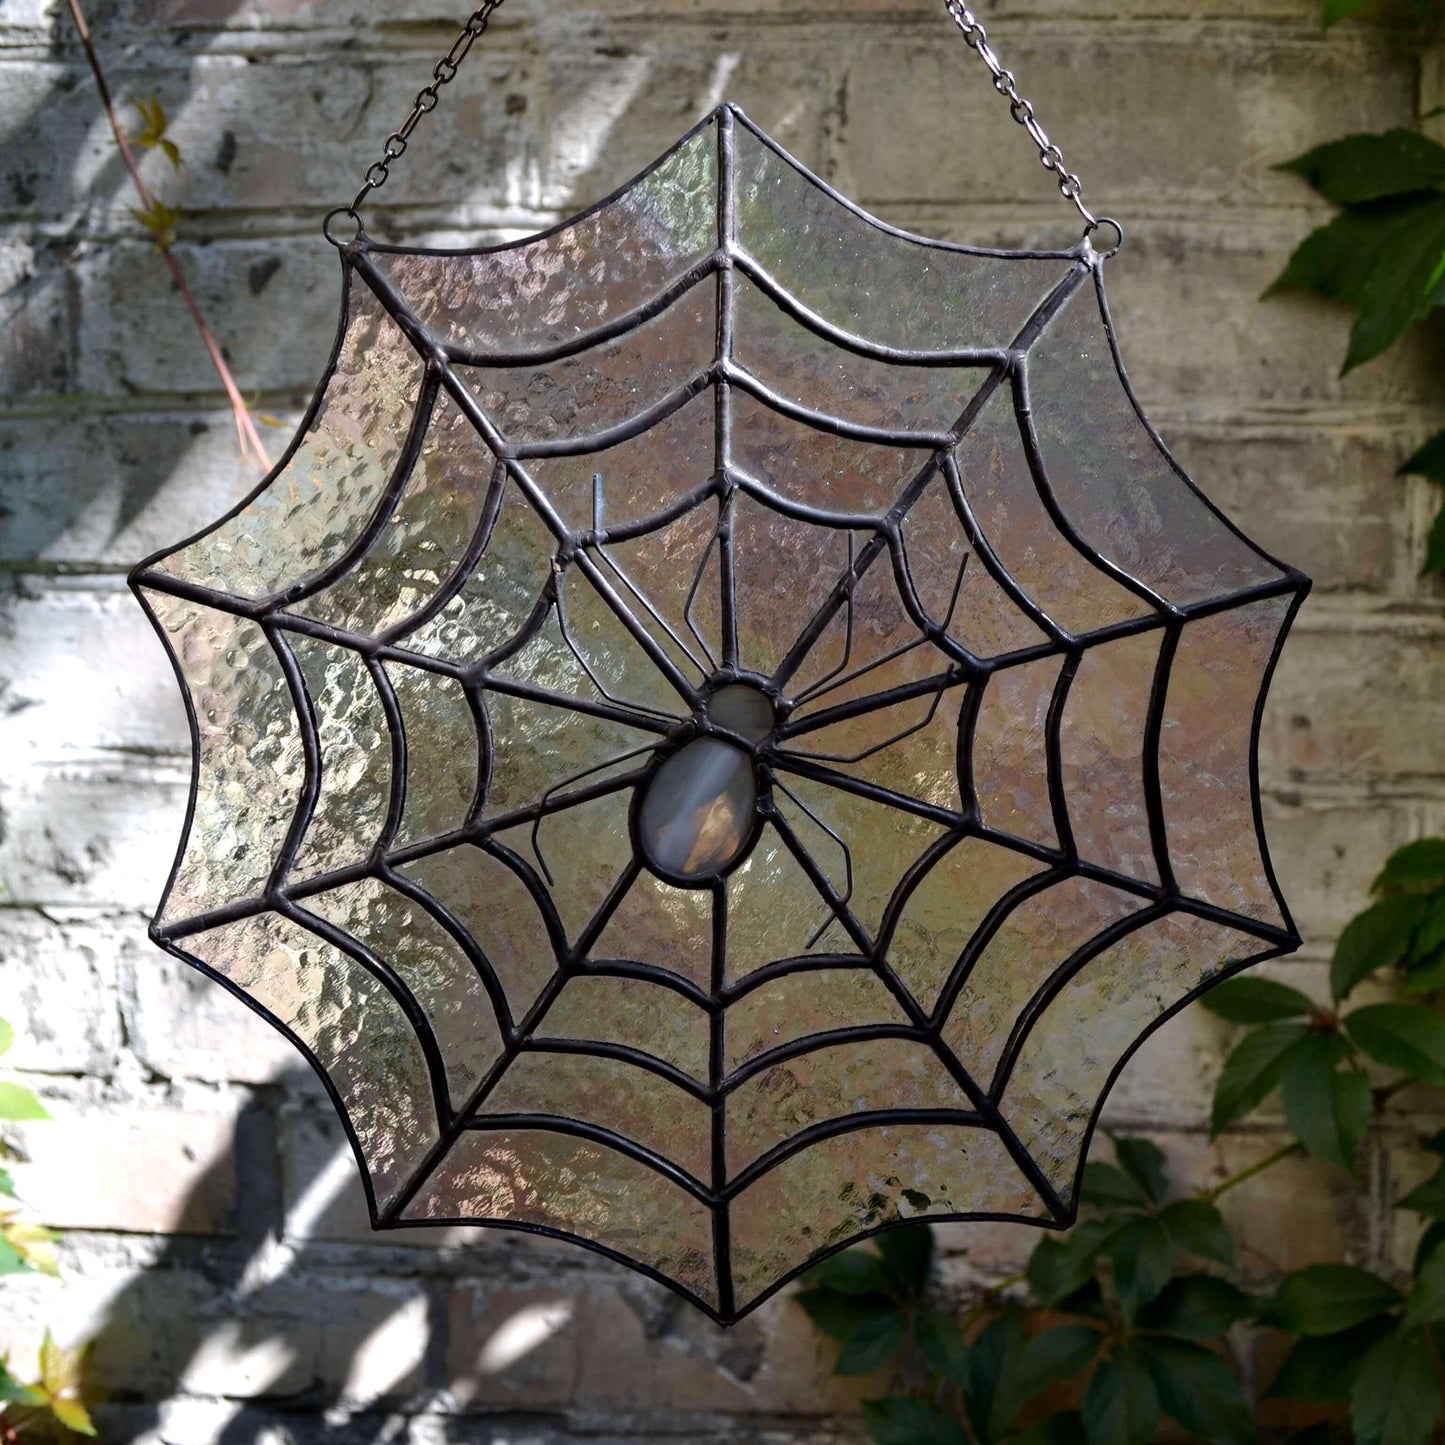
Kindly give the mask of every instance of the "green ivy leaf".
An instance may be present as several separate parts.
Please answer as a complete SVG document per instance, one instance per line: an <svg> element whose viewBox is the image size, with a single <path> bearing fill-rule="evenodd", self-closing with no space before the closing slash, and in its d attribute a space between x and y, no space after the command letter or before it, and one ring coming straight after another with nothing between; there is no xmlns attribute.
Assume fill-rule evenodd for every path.
<svg viewBox="0 0 1445 1445"><path fill-rule="evenodd" d="M1296 1334L1308 1336L1333 1335L1349 1329L1399 1304L1402 1296L1390 1283L1367 1271L1342 1263L1315 1264L1286 1277L1261 1313L1263 1321Z"/></svg>
<svg viewBox="0 0 1445 1445"><path fill-rule="evenodd" d="M1427 1255L1418 1268L1407 1304L1403 1322L1406 1329L1435 1323L1445 1318L1445 1252L1437 1249Z"/></svg>
<svg viewBox="0 0 1445 1445"><path fill-rule="evenodd" d="M1277 168L1302 176L1320 195L1340 205L1356 204L1433 188L1445 184L1445 149L1415 130L1394 129L1378 134L1353 134L1314 148Z"/></svg>
<svg viewBox="0 0 1445 1445"><path fill-rule="evenodd" d="M1255 1312L1256 1304L1253 1298L1225 1280L1205 1274L1178 1276L1170 1282L1158 1298L1140 1314L1139 1322L1142 1327L1177 1337L1198 1340L1213 1339Z"/></svg>
<svg viewBox="0 0 1445 1445"><path fill-rule="evenodd" d="M1395 1207L1409 1209L1436 1220L1445 1220L1445 1165L1398 1201Z"/></svg>
<svg viewBox="0 0 1445 1445"><path fill-rule="evenodd" d="M1159 1215L1160 1222L1177 1248L1190 1254L1226 1265L1234 1264L1233 1243L1222 1216L1216 1207L1202 1199L1184 1199L1168 1205Z"/></svg>
<svg viewBox="0 0 1445 1445"><path fill-rule="evenodd" d="M1320 1404L1336 1403L1348 1398L1366 1355L1381 1338L1394 1332L1395 1320L1391 1315L1380 1315L1337 1334L1302 1338L1296 1341L1275 1376L1267 1393L1270 1397Z"/></svg>
<svg viewBox="0 0 1445 1445"><path fill-rule="evenodd" d="M1313 1002L1299 990L1266 978L1242 977L1225 981L1202 995L1203 1006L1228 1021L1241 1024L1256 1024L1269 1023L1308 1014L1313 1010Z"/></svg>
<svg viewBox="0 0 1445 1445"><path fill-rule="evenodd" d="M1140 1187L1151 1201L1156 1203L1161 1200L1167 1187L1166 1172L1166 1159L1162 1150L1150 1140L1136 1136L1111 1136L1115 1149L1117 1163L1124 1173Z"/></svg>
<svg viewBox="0 0 1445 1445"><path fill-rule="evenodd" d="M894 1302L882 1295L848 1295L826 1287L817 1287L800 1291L794 1298L822 1333L837 1341L846 1340L863 1321L894 1311Z"/></svg>
<svg viewBox="0 0 1445 1445"><path fill-rule="evenodd" d="M1279 1083L1285 1066L1284 1059L1287 1052L1310 1032L1306 1023L1282 1022L1264 1026L1245 1036L1231 1053L1222 1070L1216 1086L1211 1123L1212 1132L1216 1135L1229 1125L1255 1108Z"/></svg>
<svg viewBox="0 0 1445 1445"><path fill-rule="evenodd" d="M963 1387L966 1408L975 1433L982 1441L991 1441L994 1437L991 1426L1000 1385L1012 1372L1026 1343L1023 1321L1018 1311L1011 1308L989 1324L974 1340L969 1355L967 1377Z"/></svg>
<svg viewBox="0 0 1445 1445"><path fill-rule="evenodd" d="M901 1312L893 1311L861 1321L844 1341L835 1366L835 1373L841 1376L868 1374L887 1366L895 1359L907 1335L907 1319Z"/></svg>
<svg viewBox="0 0 1445 1445"><path fill-rule="evenodd" d="M1432 1436L1442 1405L1438 1374L1428 1342L1421 1331L1400 1330L1379 1341L1364 1358L1352 1392L1351 1414L1357 1445L1421 1445Z"/></svg>
<svg viewBox="0 0 1445 1445"><path fill-rule="evenodd" d="M1421 576L1427 576L1445 570L1445 505L1437 512L1427 537L1426 554L1421 567Z"/></svg>
<svg viewBox="0 0 1445 1445"><path fill-rule="evenodd" d="M1084 1206L1101 1209L1122 1208L1145 1208L1152 1201L1140 1185L1121 1170L1107 1163L1091 1161L1085 1165L1082 1177L1081 1202Z"/></svg>
<svg viewBox="0 0 1445 1445"><path fill-rule="evenodd" d="M971 1445L962 1427L937 1407L923 1400L907 1396L896 1396L863 1403L862 1408L864 1423L875 1445Z"/></svg>
<svg viewBox="0 0 1445 1445"><path fill-rule="evenodd" d="M1075 1410L1054 1415L1028 1428L1012 1438L1012 1445L1089 1445L1081 1414Z"/></svg>
<svg viewBox="0 0 1445 1445"><path fill-rule="evenodd" d="M1379 1062L1431 1083L1445 1084L1445 1020L1419 1006L1389 1003L1365 1006L1344 1019L1344 1026L1358 1047Z"/></svg>
<svg viewBox="0 0 1445 1445"><path fill-rule="evenodd" d="M1066 1324L1043 1332L1026 1343L998 1385L989 1419L990 1437L995 1438L1003 1434L1027 1404L1052 1386L1078 1374L1094 1360L1104 1339L1099 1332L1081 1324Z"/></svg>
<svg viewBox="0 0 1445 1445"><path fill-rule="evenodd" d="M1364 979L1380 969L1398 964L1405 956L1413 931L1424 913L1424 906L1418 898L1387 898L1373 905L1350 921L1341 934L1336 946L1331 964L1331 988L1336 1001L1343 999Z"/></svg>
<svg viewBox="0 0 1445 1445"><path fill-rule="evenodd" d="M1432 438L1400 466L1397 475L1421 475L1433 481L1445 484L1445 432L1441 432Z"/></svg>
<svg viewBox="0 0 1445 1445"><path fill-rule="evenodd" d="M1174 1340L1144 1338L1138 1344L1154 1382L1163 1411L1187 1430L1192 1438L1241 1445L1257 1438L1253 1421L1242 1398L1237 1380L1219 1356L1197 1344Z"/></svg>
<svg viewBox="0 0 1445 1445"><path fill-rule="evenodd" d="M854 1247L834 1255L808 1270L804 1277L806 1284L828 1288L838 1293L853 1295L888 1294L890 1282L881 1258L867 1249Z"/></svg>
<svg viewBox="0 0 1445 1445"><path fill-rule="evenodd" d="M1046 1236L1036 1245L1026 1267L1027 1280L1038 1302L1047 1308L1059 1305L1092 1279L1096 1259L1121 1227L1117 1221L1086 1220L1075 1225L1062 1239Z"/></svg>
<svg viewBox="0 0 1445 1445"><path fill-rule="evenodd" d="M956 1321L933 1311L926 1311L916 1321L916 1339L920 1352L930 1369L952 1383L963 1384L967 1379L969 1349L964 1334Z"/></svg>
<svg viewBox="0 0 1445 1445"><path fill-rule="evenodd" d="M46 1120L51 1117L30 1089L14 1083L0 1081L0 1120L17 1121Z"/></svg>
<svg viewBox="0 0 1445 1445"><path fill-rule="evenodd" d="M1137 1351L1125 1349L1102 1363L1093 1374L1084 1395L1082 1416L1089 1445L1148 1445L1158 1424L1160 1405L1157 1389L1149 1368Z"/></svg>
<svg viewBox="0 0 1445 1445"><path fill-rule="evenodd" d="M1372 891L1386 895L1434 888L1445 884L1445 838L1432 837L1413 841L1396 850L1390 857L1372 885Z"/></svg>
<svg viewBox="0 0 1445 1445"><path fill-rule="evenodd" d="M33 1386L25 1385L10 1374L5 1360L0 1360L0 1402L33 1405L44 1403L44 1392Z"/></svg>
<svg viewBox="0 0 1445 1445"><path fill-rule="evenodd" d="M1356 1156L1373 1111L1373 1096L1367 1077L1360 1069L1340 1068L1349 1050L1339 1035L1317 1032L1310 1034L1289 1052L1282 1080L1282 1093L1287 1122L1310 1154L1340 1168L1354 1171Z"/></svg>
<svg viewBox="0 0 1445 1445"><path fill-rule="evenodd" d="M926 1223L914 1222L882 1232L876 1238L875 1243L885 1268L894 1281L895 1288L907 1298L915 1298L922 1294L930 1280L934 1248L932 1228Z"/></svg>
<svg viewBox="0 0 1445 1445"><path fill-rule="evenodd" d="M1326 29L1353 15L1364 8L1370 0L1322 0L1322 24Z"/></svg>
<svg viewBox="0 0 1445 1445"><path fill-rule="evenodd" d="M34 1268L27 1259L4 1238L0 1236L0 1276L31 1272Z"/></svg>
<svg viewBox="0 0 1445 1445"><path fill-rule="evenodd" d="M1116 1235L1108 1250L1115 1267L1115 1279L1121 1302L1132 1312L1156 1298L1168 1282L1172 1272L1174 1248L1169 1231L1160 1219L1138 1219L1128 1223Z"/></svg>
<svg viewBox="0 0 1445 1445"><path fill-rule="evenodd" d="M12 1045L14 1037L14 1030L12 1024L0 1018L0 1055L6 1054Z"/></svg>

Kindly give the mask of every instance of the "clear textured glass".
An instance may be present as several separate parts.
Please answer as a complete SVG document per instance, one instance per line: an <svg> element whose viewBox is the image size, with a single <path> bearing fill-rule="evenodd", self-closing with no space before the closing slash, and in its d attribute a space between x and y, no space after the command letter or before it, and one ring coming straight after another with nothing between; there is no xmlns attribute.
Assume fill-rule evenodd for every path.
<svg viewBox="0 0 1445 1445"><path fill-rule="evenodd" d="M1263 850L1253 758L1260 691L1305 582L1253 549L1192 489L1134 407L1102 305L1102 260L1083 242L1064 255L989 254L919 241L864 217L724 108L628 188L540 237L471 253L408 252L361 239L342 254L348 305L334 363L286 464L232 516L137 571L192 702L196 768L194 810L157 932L273 1014L328 1075L365 1159L382 1224L477 1220L570 1235L640 1265L730 1319L820 1252L902 1219L964 1215L1068 1222L1082 1150L1100 1101L1136 1040L1198 987L1293 938ZM989 1124L996 1103L1031 1159L1021 1165Z"/></svg>
<svg viewBox="0 0 1445 1445"><path fill-rule="evenodd" d="M157 564L171 578L242 597L259 599L328 575L361 539L404 453L420 391L423 368L420 358L368 288L354 277L349 286L343 336L338 357L312 418L293 444L293 450L258 492L234 514Z"/></svg>
<svg viewBox="0 0 1445 1445"><path fill-rule="evenodd" d="M305 772L301 735L287 679L262 629L253 622L162 593L146 591L146 601L152 607L193 702L196 753L196 795L190 825L161 916L167 923L261 893L276 865L302 796Z"/></svg>

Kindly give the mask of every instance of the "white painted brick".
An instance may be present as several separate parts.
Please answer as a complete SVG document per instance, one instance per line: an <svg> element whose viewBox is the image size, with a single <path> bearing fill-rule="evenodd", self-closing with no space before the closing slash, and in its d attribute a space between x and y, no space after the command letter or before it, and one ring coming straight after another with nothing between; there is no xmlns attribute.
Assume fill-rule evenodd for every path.
<svg viewBox="0 0 1445 1445"><path fill-rule="evenodd" d="M97 415L70 413L0 419L0 562L41 561L128 567L208 525L248 494L261 477L256 463L241 458L234 421L230 412L200 411ZM279 407L287 424L282 428L259 427L270 451L279 458L300 415Z"/></svg>
<svg viewBox="0 0 1445 1445"><path fill-rule="evenodd" d="M159 949L146 938L142 929L128 955L129 994L123 1006L127 1043L144 1067L162 1077L266 1084L310 1070L287 1039L217 983Z"/></svg>
<svg viewBox="0 0 1445 1445"><path fill-rule="evenodd" d="M144 925L134 916L65 922L25 909L0 909L0 1015L16 1027L15 1041L4 1060L5 1066L37 1072L111 1074L122 1042L117 978L122 959L133 950Z"/></svg>
<svg viewBox="0 0 1445 1445"><path fill-rule="evenodd" d="M59 1102L50 1103L51 1119L18 1127L26 1160L14 1167L17 1190L35 1216L56 1228L212 1235L229 1233L236 1182L233 1170L234 1115L113 1106L78 1111Z"/></svg>

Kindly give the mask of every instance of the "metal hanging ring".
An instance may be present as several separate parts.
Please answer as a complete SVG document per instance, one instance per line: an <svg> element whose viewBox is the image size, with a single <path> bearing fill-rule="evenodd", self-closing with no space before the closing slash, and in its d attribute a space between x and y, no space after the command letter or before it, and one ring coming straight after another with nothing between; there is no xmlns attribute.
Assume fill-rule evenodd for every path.
<svg viewBox="0 0 1445 1445"><path fill-rule="evenodd" d="M1085 236L1095 251L1104 259L1112 258L1123 246L1124 234L1122 226L1113 217L1102 216L1086 227ZM1115 238L1112 244L1106 247L1098 245L1095 241L1096 234L1102 226L1111 228Z"/></svg>
<svg viewBox="0 0 1445 1445"><path fill-rule="evenodd" d="M365 234L360 216L355 206L342 206L334 209L327 214L322 223L323 234L328 241L339 249L344 250L355 244ZM351 224L351 235L345 235L340 225L341 217L348 218Z"/></svg>

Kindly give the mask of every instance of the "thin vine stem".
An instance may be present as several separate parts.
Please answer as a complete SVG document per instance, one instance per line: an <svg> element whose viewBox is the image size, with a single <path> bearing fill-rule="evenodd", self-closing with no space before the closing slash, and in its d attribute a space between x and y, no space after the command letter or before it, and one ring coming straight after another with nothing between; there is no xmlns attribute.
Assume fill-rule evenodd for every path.
<svg viewBox="0 0 1445 1445"><path fill-rule="evenodd" d="M158 242L158 247L195 325L228 397L236 423L242 457L251 454L264 470L270 470L271 460L218 343L207 322L169 245ZM69 9L95 81L100 98L118 148L144 211L154 211L156 203L141 175L132 148L119 119L105 75L93 43L88 23L78 0L68 0Z"/></svg>

